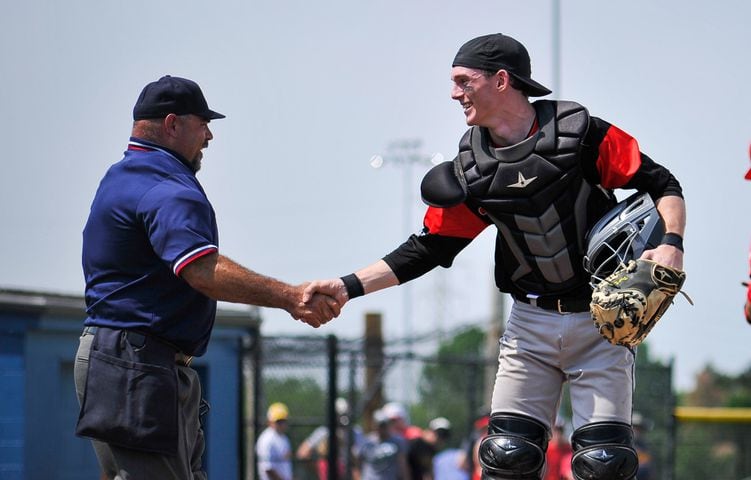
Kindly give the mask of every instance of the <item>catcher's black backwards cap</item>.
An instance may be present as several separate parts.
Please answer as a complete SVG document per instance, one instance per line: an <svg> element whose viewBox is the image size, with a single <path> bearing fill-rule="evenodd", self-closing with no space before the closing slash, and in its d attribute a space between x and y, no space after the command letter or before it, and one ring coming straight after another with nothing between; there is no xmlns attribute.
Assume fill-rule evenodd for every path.
<svg viewBox="0 0 751 480"><path fill-rule="evenodd" d="M133 119L137 120L159 118L163 118L170 114L182 115L193 114L208 120L226 118L224 115L209 109L206 99L197 83L188 79L167 75L145 86L137 100L133 110Z"/></svg>
<svg viewBox="0 0 751 480"><path fill-rule="evenodd" d="M494 72L503 69L507 71L518 81L524 85L524 91L531 96L536 97L548 95L551 91L531 78L531 67L530 58L527 50L520 42L509 36L499 33L477 37L467 42L461 46L454 59L452 66L458 66Z"/></svg>
<svg viewBox="0 0 751 480"><path fill-rule="evenodd" d="M591 229L587 236L587 250L583 261L584 267L593 277L601 279L609 275L621 264L640 257L644 250L655 247L659 244L664 232L664 225L649 194L637 192L619 203L602 217Z"/></svg>

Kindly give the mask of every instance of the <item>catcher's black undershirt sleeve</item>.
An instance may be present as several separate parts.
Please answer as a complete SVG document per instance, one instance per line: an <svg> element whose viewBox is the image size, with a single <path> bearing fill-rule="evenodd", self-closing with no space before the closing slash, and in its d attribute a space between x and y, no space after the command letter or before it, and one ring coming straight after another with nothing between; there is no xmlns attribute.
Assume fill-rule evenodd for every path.
<svg viewBox="0 0 751 480"><path fill-rule="evenodd" d="M451 266L456 255L470 243L471 239L424 233L420 235L411 235L408 240L387 255L383 259L392 270L401 284L421 276L439 265L447 268Z"/></svg>
<svg viewBox="0 0 751 480"><path fill-rule="evenodd" d="M678 181L667 168L655 162L642 152L641 157L641 165L630 180L622 188L633 189L649 193L654 201L664 196L677 196L683 198L682 189Z"/></svg>
<svg viewBox="0 0 751 480"><path fill-rule="evenodd" d="M634 189L649 193L654 200L664 196L678 196L682 198L682 189L679 182L666 167L655 162L643 152L639 152L640 156L640 164L638 169L624 185L620 185L619 188ZM608 134L611 124L597 117L591 117L589 128L582 143L581 160L581 165L584 176L592 185L599 185L601 181L597 168L597 163L600 145Z"/></svg>

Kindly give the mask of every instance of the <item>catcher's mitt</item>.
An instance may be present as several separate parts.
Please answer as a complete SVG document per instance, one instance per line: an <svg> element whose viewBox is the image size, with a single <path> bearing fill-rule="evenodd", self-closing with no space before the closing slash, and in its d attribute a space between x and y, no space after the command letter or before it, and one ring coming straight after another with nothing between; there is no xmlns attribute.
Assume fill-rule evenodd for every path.
<svg viewBox="0 0 751 480"><path fill-rule="evenodd" d="M647 260L638 259L622 265L614 272L594 287L590 308L594 323L601 335L614 345L622 345L632 348L640 344L671 304L674 298L680 291L686 276L685 272Z"/></svg>

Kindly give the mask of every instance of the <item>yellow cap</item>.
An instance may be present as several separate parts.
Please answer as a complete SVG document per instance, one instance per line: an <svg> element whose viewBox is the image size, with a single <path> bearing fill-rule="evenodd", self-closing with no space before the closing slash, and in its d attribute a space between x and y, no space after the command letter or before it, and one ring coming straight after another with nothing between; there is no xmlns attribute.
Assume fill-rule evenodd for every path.
<svg viewBox="0 0 751 480"><path fill-rule="evenodd" d="M267 417L269 422L275 422L281 420L285 420L289 417L289 412L287 406L283 403L279 402L275 402L269 406L267 413Z"/></svg>

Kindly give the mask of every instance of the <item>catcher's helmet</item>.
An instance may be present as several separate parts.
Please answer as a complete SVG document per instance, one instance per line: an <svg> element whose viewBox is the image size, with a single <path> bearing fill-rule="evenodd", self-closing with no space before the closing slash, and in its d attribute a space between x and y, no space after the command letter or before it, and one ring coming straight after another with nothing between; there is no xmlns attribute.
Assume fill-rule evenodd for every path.
<svg viewBox="0 0 751 480"><path fill-rule="evenodd" d="M640 257L643 251L657 246L664 232L664 225L649 194L637 192L619 203L602 217L591 229L586 238L587 250L583 260L584 268L594 277L600 279L605 278L616 269L618 265Z"/></svg>

